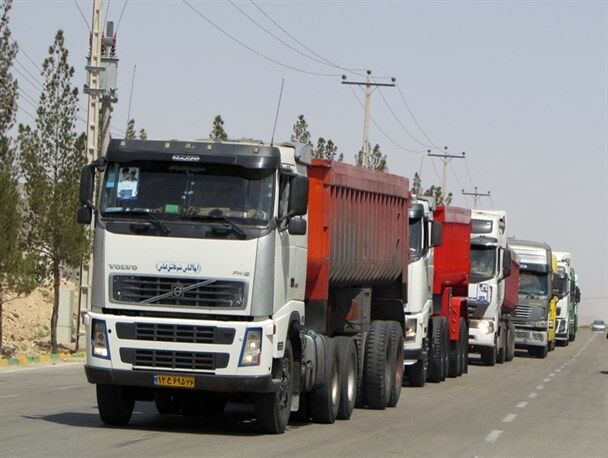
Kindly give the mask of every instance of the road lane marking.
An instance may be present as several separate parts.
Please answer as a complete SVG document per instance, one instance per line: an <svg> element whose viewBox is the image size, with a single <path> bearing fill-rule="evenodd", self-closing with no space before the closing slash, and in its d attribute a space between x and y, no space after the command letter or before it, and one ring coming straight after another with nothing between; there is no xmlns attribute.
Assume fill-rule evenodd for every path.
<svg viewBox="0 0 608 458"><path fill-rule="evenodd" d="M522 401L520 402L515 406L518 408L525 408L527 406L528 402L526 401Z"/></svg>
<svg viewBox="0 0 608 458"><path fill-rule="evenodd" d="M517 414L508 414L503 418L502 422L507 423L511 423L517 416Z"/></svg>
<svg viewBox="0 0 608 458"><path fill-rule="evenodd" d="M542 382L545 382L546 383L551 381L551 378L546 378L542 380L544 381Z"/></svg>
<svg viewBox="0 0 608 458"><path fill-rule="evenodd" d="M21 396L20 394L14 394L10 395L4 395L0 396L0 399L8 399L15 398Z"/></svg>
<svg viewBox="0 0 608 458"><path fill-rule="evenodd" d="M538 390L542 390L544 389L544 385L540 384L541 385L537 385L536 388Z"/></svg>
<svg viewBox="0 0 608 458"><path fill-rule="evenodd" d="M559 368L554 371L557 373L558 373L562 371L562 368Z"/></svg>
<svg viewBox="0 0 608 458"><path fill-rule="evenodd" d="M496 441L503 432L502 430L493 430L486 436L485 441L491 443L495 443Z"/></svg>
<svg viewBox="0 0 608 458"><path fill-rule="evenodd" d="M533 392L534 393L531 393L527 396L531 399L533 399L537 397L537 393Z"/></svg>
<svg viewBox="0 0 608 458"><path fill-rule="evenodd" d="M550 373L548 377L555 377L556 374L554 373Z"/></svg>
<svg viewBox="0 0 608 458"><path fill-rule="evenodd" d="M75 388L77 388L85 386L86 385L71 385L67 386L51 388L51 391L58 391L67 390Z"/></svg>

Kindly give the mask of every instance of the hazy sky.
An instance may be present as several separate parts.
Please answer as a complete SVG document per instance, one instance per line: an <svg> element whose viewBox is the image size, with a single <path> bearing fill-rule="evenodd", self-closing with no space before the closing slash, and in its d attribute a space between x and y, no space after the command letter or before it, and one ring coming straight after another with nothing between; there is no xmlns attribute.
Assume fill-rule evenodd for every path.
<svg viewBox="0 0 608 458"><path fill-rule="evenodd" d="M582 315L608 315L608 1L549 2L321 2L262 2L258 5L303 44L340 67L372 69L374 76L395 76L421 126L437 146L448 145L451 152L466 151L472 179L481 191L491 190L493 200L482 199L482 206L508 210L511 234L523 238L548 241L555 250L571 251L583 289ZM362 110L350 90L336 77L309 76L271 63L225 37L180 1L129 1L127 5L118 31L119 99L113 118L114 127L125 130L133 64L137 66L131 117L154 138L192 139L208 136L214 115L222 113L229 136L270 139L281 79L286 79L276 138L288 141L296 115L304 113L313 136L331 137L349 162L362 143ZM29 56L41 63L57 29L63 28L76 72L75 83L82 87L89 32L73 1L15 1L12 15L13 36ZM308 59L269 37L228 2L191 2L196 8L223 29L270 58L311 72L339 74L343 71ZM371 143L379 143L387 155L390 172L411 177L419 169L421 154L404 152L371 125ZM393 117L377 92L372 99L372 117L396 143L407 149L426 149L411 139ZM410 117L396 89L384 89L383 94L403 125L423 143L428 143ZM473 188L463 160L456 160L447 185L456 195L456 204L467 205L460 194L461 187ZM293 46L298 47L248 2L238 2L239 7ZM424 186L439 182L429 157L421 165ZM124 1L110 1L108 19L118 21ZM22 88L37 100L38 91L17 74ZM89 23L93 1L78 1ZM22 53L18 61L35 74L35 68ZM36 110L22 98L20 105L32 114ZM18 120L31 122L23 111Z"/></svg>

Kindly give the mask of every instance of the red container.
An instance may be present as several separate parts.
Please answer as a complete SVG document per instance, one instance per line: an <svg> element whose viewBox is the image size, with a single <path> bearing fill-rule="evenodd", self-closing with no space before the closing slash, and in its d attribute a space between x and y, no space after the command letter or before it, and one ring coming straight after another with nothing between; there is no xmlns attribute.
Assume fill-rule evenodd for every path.
<svg viewBox="0 0 608 458"><path fill-rule="evenodd" d="M370 170L342 163L325 160L314 160L308 171L309 181L308 240L308 262L306 300L328 300L329 287L371 287L389 285L397 281L403 285L407 282L408 250L408 210L410 206L409 180L395 175Z"/></svg>
<svg viewBox="0 0 608 458"><path fill-rule="evenodd" d="M520 276L519 261L517 256L513 250L511 250L511 273L505 280L505 290L502 308L502 312L511 313L516 309L519 301L519 294Z"/></svg>
<svg viewBox="0 0 608 458"><path fill-rule="evenodd" d="M453 296L467 296L470 271L470 245L471 223L471 210L452 206L438 206L434 212L434 219L442 223L443 227L443 243L434 249L434 275L433 294L442 294L444 287L452 287Z"/></svg>

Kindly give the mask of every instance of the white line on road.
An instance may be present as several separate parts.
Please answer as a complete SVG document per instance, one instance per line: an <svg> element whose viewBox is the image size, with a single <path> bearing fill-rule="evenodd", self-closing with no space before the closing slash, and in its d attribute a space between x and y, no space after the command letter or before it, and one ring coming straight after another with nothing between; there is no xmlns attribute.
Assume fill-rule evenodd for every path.
<svg viewBox="0 0 608 458"><path fill-rule="evenodd" d="M533 392L534 393L531 393L527 396L531 399L533 399L537 397L537 393Z"/></svg>
<svg viewBox="0 0 608 458"><path fill-rule="evenodd" d="M540 384L541 385L537 385L536 388L538 390L542 390L544 389L544 385Z"/></svg>
<svg viewBox="0 0 608 458"><path fill-rule="evenodd" d="M518 408L525 408L527 406L528 402L526 401L522 401L520 402L515 406Z"/></svg>
<svg viewBox="0 0 608 458"><path fill-rule="evenodd" d="M555 377L556 374L554 373L550 373L548 377Z"/></svg>
<svg viewBox="0 0 608 458"><path fill-rule="evenodd" d="M517 416L517 414L508 414L503 418L502 422L507 423L509 423L513 421Z"/></svg>
<svg viewBox="0 0 608 458"><path fill-rule="evenodd" d="M559 368L554 371L557 373L558 373L562 371L562 368Z"/></svg>
<svg viewBox="0 0 608 458"><path fill-rule="evenodd" d="M546 378L542 380L544 381L542 382L545 382L546 383L551 381L551 378Z"/></svg>
<svg viewBox="0 0 608 458"><path fill-rule="evenodd" d="M15 398L21 396L20 394L14 394L10 395L4 395L0 396L0 399L8 399Z"/></svg>
<svg viewBox="0 0 608 458"><path fill-rule="evenodd" d="M65 362L49 364L42 364L38 366L28 367L22 367L14 369L7 370L3 369L0 370L0 374L4 375L5 374L9 374L13 373L34 371L43 369L47 369L62 368L78 365L82 366L84 362L80 362Z"/></svg>
<svg viewBox="0 0 608 458"><path fill-rule="evenodd" d="M495 443L496 441L503 432L502 430L493 430L486 436L485 441L491 443Z"/></svg>
<svg viewBox="0 0 608 458"><path fill-rule="evenodd" d="M85 386L86 385L71 385L69 386L65 386L61 387L51 388L51 391L56 391L67 390L75 388L77 388Z"/></svg>

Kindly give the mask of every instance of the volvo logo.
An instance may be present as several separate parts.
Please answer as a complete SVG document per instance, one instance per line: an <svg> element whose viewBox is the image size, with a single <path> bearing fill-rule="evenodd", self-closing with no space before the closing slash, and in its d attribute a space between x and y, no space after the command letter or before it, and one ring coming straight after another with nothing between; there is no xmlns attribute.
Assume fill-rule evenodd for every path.
<svg viewBox="0 0 608 458"><path fill-rule="evenodd" d="M108 265L111 270L117 270L130 271L134 271L138 270L136 265L116 264L110 264Z"/></svg>
<svg viewBox="0 0 608 458"><path fill-rule="evenodd" d="M177 283L173 285L172 284L171 289L172 295L177 298L181 297L183 295L184 289L183 285L179 283Z"/></svg>

